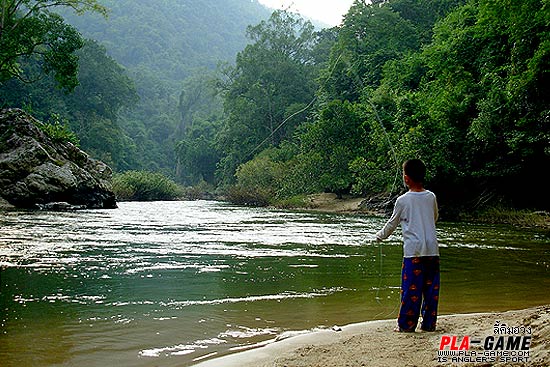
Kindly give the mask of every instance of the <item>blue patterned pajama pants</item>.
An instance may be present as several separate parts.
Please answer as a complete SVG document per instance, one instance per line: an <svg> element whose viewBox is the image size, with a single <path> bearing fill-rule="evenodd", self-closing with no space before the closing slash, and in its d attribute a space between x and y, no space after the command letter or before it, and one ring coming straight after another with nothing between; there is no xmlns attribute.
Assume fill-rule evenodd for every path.
<svg viewBox="0 0 550 367"><path fill-rule="evenodd" d="M408 331L412 332L416 329L420 315L422 315L422 320L421 329L427 331L431 331L435 330L437 318L437 310L439 297L440 279L440 260L438 256L426 257L403 258L401 294L401 306L398 318L398 326L403 331Z"/></svg>

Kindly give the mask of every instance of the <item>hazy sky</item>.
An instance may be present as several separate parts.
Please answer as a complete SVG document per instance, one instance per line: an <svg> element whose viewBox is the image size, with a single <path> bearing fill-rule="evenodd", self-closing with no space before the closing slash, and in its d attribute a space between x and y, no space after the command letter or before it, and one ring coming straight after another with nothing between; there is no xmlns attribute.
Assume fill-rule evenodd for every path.
<svg viewBox="0 0 550 367"><path fill-rule="evenodd" d="M340 24L343 15L346 14L353 2L353 0L257 0L261 3L275 9L285 9L290 6L289 10L299 13L307 17L321 21L331 26L335 26Z"/></svg>

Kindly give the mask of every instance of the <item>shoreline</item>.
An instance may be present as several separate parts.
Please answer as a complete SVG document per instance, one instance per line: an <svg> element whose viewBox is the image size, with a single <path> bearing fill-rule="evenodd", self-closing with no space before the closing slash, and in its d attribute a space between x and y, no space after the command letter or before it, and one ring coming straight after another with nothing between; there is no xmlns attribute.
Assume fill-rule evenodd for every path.
<svg viewBox="0 0 550 367"><path fill-rule="evenodd" d="M383 215L383 210L366 209L363 204L369 199L365 197L348 197L338 198L336 194L322 193L323 194L310 195L308 198L309 202L306 210L330 213L355 214L362 214Z"/></svg>
<svg viewBox="0 0 550 367"><path fill-rule="evenodd" d="M314 212L332 214L348 214L353 215L364 214L381 217L389 217L392 211L395 198L387 197L363 197L345 196L339 199L336 194L328 193L320 193L307 196L302 205L289 206L283 205L282 206L274 205L273 207L277 209L282 209ZM449 220L453 222L469 222L493 225L503 224L532 228L550 229L550 211L532 210L497 207L490 207L480 212L462 213L459 217Z"/></svg>
<svg viewBox="0 0 550 367"><path fill-rule="evenodd" d="M380 217L389 217L394 203L389 198L345 196L341 198L332 193L310 194L300 202L289 203L285 202L276 203L267 207L274 209L321 213L328 214L359 215L363 214ZM493 207L489 207L484 212L470 213L464 213L456 218L441 219L442 221L459 222L468 222L492 225L511 225L526 228L539 228L545 230L550 230L550 211ZM0 196L0 211L13 210L23 210L12 205ZM202 199L196 199L182 198L168 201L194 201L198 200L217 201L231 203L222 197L215 198L210 197ZM117 202L130 202L136 200L117 200Z"/></svg>
<svg viewBox="0 0 550 367"><path fill-rule="evenodd" d="M336 331L332 329L311 332L273 342L260 347L199 362L192 367L332 367L365 366L379 367L395 365L410 366L538 366L550 366L550 304L528 308L510 311L444 315L439 317L437 329L433 332L398 333L393 331L395 320L378 320L346 325ZM468 335L472 340L477 339L483 340L489 336L499 337L493 333L496 320L511 327L532 327L532 338L527 360L520 361L519 357L509 361L498 360L493 363L481 360L477 362L463 363L438 361L438 350L443 335L457 336L457 346ZM482 354L481 347L470 348Z"/></svg>

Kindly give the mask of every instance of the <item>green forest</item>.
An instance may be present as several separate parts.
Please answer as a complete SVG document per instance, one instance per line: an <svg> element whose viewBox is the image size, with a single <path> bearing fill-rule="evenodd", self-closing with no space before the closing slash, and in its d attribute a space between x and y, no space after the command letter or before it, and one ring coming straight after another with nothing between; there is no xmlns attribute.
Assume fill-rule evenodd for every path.
<svg viewBox="0 0 550 367"><path fill-rule="evenodd" d="M117 173L140 170L160 173L185 186L209 187L239 203L266 205L320 192L366 196L397 194L402 191L401 162L412 157L424 159L428 168L427 187L437 193L443 212L450 218L458 212L493 205L546 210L550 208L544 176L550 165L550 0L391 0L355 1L340 26L324 29L282 9L272 13L253 0L214 2L205 0L142 2L123 0L20 1L2 0L0 32L0 107L21 107L40 119L74 132L82 149L112 166Z"/></svg>

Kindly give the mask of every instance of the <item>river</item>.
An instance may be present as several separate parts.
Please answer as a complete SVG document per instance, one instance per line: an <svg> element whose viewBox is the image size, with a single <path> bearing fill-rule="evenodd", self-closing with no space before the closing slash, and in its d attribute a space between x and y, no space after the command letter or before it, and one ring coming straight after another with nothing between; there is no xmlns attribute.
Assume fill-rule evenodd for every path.
<svg viewBox="0 0 550 367"><path fill-rule="evenodd" d="M120 203L119 209L70 212L0 211L0 359L2 366L188 366L202 360L248 348L269 341L305 331L368 320L395 318L398 308L402 249L398 233L382 244L372 243L373 235L384 224L384 218L361 215L340 215L239 207L220 202L219 201ZM461 223L438 223L442 263L441 314L514 309L550 303L550 234L543 230Z"/></svg>

